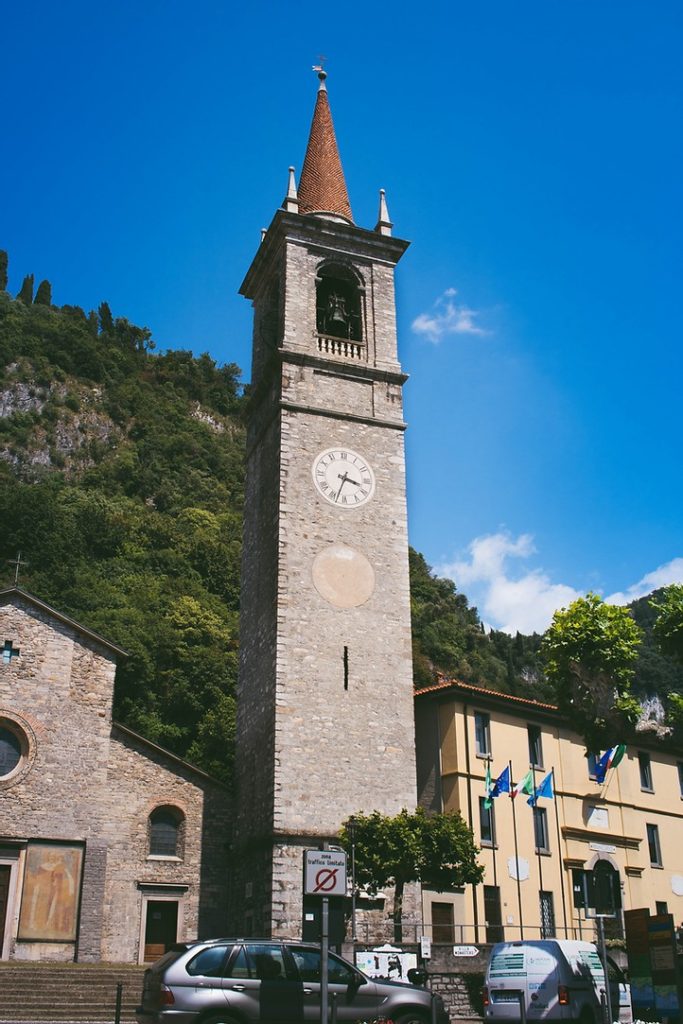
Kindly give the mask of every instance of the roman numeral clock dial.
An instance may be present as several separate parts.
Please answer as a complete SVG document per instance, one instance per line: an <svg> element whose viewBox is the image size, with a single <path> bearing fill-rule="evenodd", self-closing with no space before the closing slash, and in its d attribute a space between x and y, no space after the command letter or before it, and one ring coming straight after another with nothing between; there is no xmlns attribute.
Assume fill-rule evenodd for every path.
<svg viewBox="0 0 683 1024"><path fill-rule="evenodd" d="M313 462L312 473L315 485L322 497L335 506L343 508L356 508L368 502L375 492L375 477L370 465L361 455L349 449L337 447L328 449L319 454Z"/></svg>

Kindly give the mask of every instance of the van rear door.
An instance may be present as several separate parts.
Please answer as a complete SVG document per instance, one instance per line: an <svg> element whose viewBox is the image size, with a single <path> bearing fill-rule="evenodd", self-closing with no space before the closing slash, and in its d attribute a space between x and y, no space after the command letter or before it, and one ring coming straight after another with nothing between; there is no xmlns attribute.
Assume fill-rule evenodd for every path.
<svg viewBox="0 0 683 1024"><path fill-rule="evenodd" d="M525 953L524 944L500 943L493 947L487 973L488 1005L485 1012L487 1018L497 1021L520 1021L520 996L527 1000Z"/></svg>
<svg viewBox="0 0 683 1024"><path fill-rule="evenodd" d="M562 1020L564 1016L564 1007L560 1005L558 1000L559 968L556 946L550 942L532 942L527 945L526 952L527 996L527 1017L528 1021L553 1020Z"/></svg>

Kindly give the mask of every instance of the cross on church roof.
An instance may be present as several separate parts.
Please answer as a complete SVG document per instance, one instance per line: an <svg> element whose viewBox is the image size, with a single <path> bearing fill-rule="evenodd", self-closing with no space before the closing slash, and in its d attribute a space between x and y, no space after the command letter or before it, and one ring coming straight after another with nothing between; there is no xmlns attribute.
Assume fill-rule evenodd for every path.
<svg viewBox="0 0 683 1024"><path fill-rule="evenodd" d="M11 559L7 560L9 565L15 565L14 584L17 587L19 577L20 567L30 565L30 561L25 561L21 559L21 551L19 551L16 559Z"/></svg>

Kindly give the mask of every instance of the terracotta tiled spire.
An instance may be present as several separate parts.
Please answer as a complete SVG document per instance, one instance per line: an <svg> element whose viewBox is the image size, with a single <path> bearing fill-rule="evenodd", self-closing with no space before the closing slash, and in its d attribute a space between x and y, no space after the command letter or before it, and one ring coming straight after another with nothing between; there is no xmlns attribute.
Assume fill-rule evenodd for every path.
<svg viewBox="0 0 683 1024"><path fill-rule="evenodd" d="M328 213L340 216L353 223L353 218L338 150L325 83L326 73L321 70L318 75L321 84L318 92L306 154L299 182L298 195L300 213Z"/></svg>

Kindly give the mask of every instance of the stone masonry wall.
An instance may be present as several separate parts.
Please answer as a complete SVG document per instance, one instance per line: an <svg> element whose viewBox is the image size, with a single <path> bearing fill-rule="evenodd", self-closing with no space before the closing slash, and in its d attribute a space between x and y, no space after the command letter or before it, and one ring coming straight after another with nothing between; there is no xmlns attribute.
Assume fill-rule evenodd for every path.
<svg viewBox="0 0 683 1024"><path fill-rule="evenodd" d="M20 649L20 657L0 666L0 715L12 720L15 715L23 716L33 735L27 774L20 779L0 780L0 793L11 796L11 815L5 798L1 831L5 836L50 835L56 839L91 835L91 811L80 802L72 799L74 787L99 786L105 781L108 756L115 661L109 650L85 640L69 626L50 618L42 611L19 598L17 602L0 605L0 619L3 636Z"/></svg>
<svg viewBox="0 0 683 1024"><path fill-rule="evenodd" d="M358 811L393 813L416 804L408 554L400 365L397 361L393 269L406 244L318 218L277 215L246 279L245 290L255 300L254 361L260 376L251 406L243 566L242 645L238 707L239 832L237 854L251 844L250 875L238 884L236 898L256 929L280 935L300 935L302 848L335 838L344 819ZM323 358L317 349L316 276L325 263L349 264L361 280L365 348L361 360ZM315 457L332 446L348 447L369 461L377 478L374 498L355 510L332 506L316 491L311 472ZM343 606L323 596L312 576L315 558L341 547L375 582L361 602ZM281 280L279 353L266 354L264 329L272 282ZM266 857L265 817L272 794L269 822L272 862Z"/></svg>
<svg viewBox="0 0 683 1024"><path fill-rule="evenodd" d="M172 895L175 885L182 905L178 940L198 938L200 919L208 917L217 933L225 928L227 913L227 847L231 817L231 799L224 788L176 762L170 764L167 757L134 737L126 730L114 729L109 770L109 818L107 830L108 849L105 899L106 917L103 934L103 958L114 961L129 961L138 959L143 894L147 886ZM150 856L149 851L149 815L160 805L177 809L183 816L178 857ZM207 798L211 798L211 819L206 819Z"/></svg>
<svg viewBox="0 0 683 1024"><path fill-rule="evenodd" d="M141 923L141 893L138 883L182 886L185 910L184 935L196 935L203 915L220 931L226 920L226 843L231 817L230 799L221 785L116 726L112 737L111 710L115 669L114 652L15 592L0 605L0 632L21 654L0 667L0 716L27 737L22 766L0 782L0 835L6 848L19 851L15 885L20 892L26 845L39 840L83 845L84 855L77 943L11 942L10 957L36 959L137 960ZM164 862L148 857L148 824L150 811L163 803L178 807L185 816L183 858ZM206 806L211 805L211 821L206 820ZM8 924L14 934L16 919Z"/></svg>

